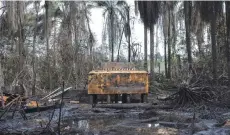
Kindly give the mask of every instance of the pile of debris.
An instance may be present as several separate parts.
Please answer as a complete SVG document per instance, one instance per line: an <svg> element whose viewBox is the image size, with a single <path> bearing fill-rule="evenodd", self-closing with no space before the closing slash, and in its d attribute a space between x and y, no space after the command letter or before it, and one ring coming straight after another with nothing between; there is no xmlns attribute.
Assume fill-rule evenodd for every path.
<svg viewBox="0 0 230 135"><path fill-rule="evenodd" d="M17 94L3 93L0 97L0 103L1 101L0 107L0 111L3 113L0 113L0 120L5 114L9 114L12 113L12 118L14 118L15 113L18 112L20 113L23 119L27 119L26 114L26 113L30 113L44 111L55 108L58 108L60 105L60 98L56 99L54 99L54 98L71 89L73 88L71 87L70 87L63 90L64 89L59 88L55 90L46 96L40 99L30 98L19 95L21 94Z"/></svg>
<svg viewBox="0 0 230 135"><path fill-rule="evenodd" d="M215 89L213 87L205 86L198 86L182 84L178 86L177 87L177 92L163 99L159 99L157 100L162 100L166 101L169 100L173 101L173 103L179 106L183 106L188 103L197 104L201 103L202 102L211 102L218 97L217 96Z"/></svg>

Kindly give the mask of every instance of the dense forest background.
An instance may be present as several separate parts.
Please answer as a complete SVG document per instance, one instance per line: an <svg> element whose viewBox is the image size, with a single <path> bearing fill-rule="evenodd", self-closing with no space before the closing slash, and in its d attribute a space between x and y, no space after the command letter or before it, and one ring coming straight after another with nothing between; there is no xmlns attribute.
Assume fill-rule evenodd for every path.
<svg viewBox="0 0 230 135"><path fill-rule="evenodd" d="M230 77L230 59L229 55L230 29L230 3L222 1L212 1L208 2L190 1L179 2L175 1L135 1L135 17L131 16L130 5L125 1L63 1L1 1L0 13L0 85L3 90L12 92L22 88L25 94L30 96L46 91L51 91L61 85L64 80L68 86L72 86L76 88L84 88L87 82L88 72L99 67L104 62L112 61L133 62L137 68L149 70L151 79L151 86L155 86L160 82L169 80L175 83L184 83L188 84L200 82L213 85L228 85L228 81ZM91 8L102 8L105 21L103 25L102 45L95 47L95 35L92 31L90 26L91 16ZM140 19L143 25L144 44L139 43L132 37L133 21L137 21ZM159 42L164 42L164 55L159 54ZM157 33L162 33L163 37L159 37ZM140 53L143 47L144 54Z"/></svg>

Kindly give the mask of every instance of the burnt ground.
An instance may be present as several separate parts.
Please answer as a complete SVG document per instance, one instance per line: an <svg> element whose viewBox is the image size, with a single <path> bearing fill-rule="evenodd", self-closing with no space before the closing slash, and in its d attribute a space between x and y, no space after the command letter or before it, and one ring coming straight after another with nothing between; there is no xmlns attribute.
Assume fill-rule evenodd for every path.
<svg viewBox="0 0 230 135"><path fill-rule="evenodd" d="M153 108L149 107L145 108L141 107L136 107L127 109L105 108L96 107L94 108L85 101L88 101L87 94L74 94L70 91L69 95L74 96L65 100L65 104L62 109L61 134L66 135L142 135L175 135L179 134L184 135L189 134L204 135L208 135L212 134L217 135L230 135L230 125L228 122L228 118L230 118L230 109L226 108L209 105L200 105L192 108L190 104L181 108ZM26 114L28 120L24 120L17 112L13 120L11 117L11 112L4 116L0 122L0 134L29 135L47 134L48 135L57 134L59 109L51 109L47 111ZM172 105L168 102L158 101L155 94L150 94L148 98L149 102L144 104L131 103L130 106L134 105L139 106L157 106ZM80 101L80 103L68 103L73 97L76 100ZM67 93L66 97L69 97Z"/></svg>

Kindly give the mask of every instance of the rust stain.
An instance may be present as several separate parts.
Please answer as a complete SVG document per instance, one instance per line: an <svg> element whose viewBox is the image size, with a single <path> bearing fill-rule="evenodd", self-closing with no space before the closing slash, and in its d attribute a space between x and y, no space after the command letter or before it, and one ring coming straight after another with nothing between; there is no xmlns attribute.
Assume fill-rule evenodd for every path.
<svg viewBox="0 0 230 135"><path fill-rule="evenodd" d="M88 94L120 94L124 93L131 94L135 94L148 93L148 73L145 71L141 71L131 70L133 71L128 70L116 71L118 70L108 71L102 70L99 70L95 71L91 71L89 74L88 90Z"/></svg>
<svg viewBox="0 0 230 135"><path fill-rule="evenodd" d="M38 105L36 101L30 101L28 104L27 102L27 106L30 107L35 107L40 106L39 102Z"/></svg>
<svg viewBox="0 0 230 135"><path fill-rule="evenodd" d="M9 97L7 96L3 96L3 102L5 103ZM2 101L2 96L0 96L0 101Z"/></svg>

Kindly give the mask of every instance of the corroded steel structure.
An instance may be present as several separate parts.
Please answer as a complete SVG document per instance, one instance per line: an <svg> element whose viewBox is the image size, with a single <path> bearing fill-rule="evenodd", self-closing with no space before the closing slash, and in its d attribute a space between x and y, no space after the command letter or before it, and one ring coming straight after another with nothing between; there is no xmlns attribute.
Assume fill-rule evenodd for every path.
<svg viewBox="0 0 230 135"><path fill-rule="evenodd" d="M88 94L124 94L122 93L131 94L135 94L148 93L148 73L145 71L131 71L127 70L121 71L107 71L100 70L96 71L91 71L89 74L88 90Z"/></svg>
<svg viewBox="0 0 230 135"><path fill-rule="evenodd" d="M94 70L89 73L88 82L88 94L94 95L101 94L111 95L122 94L147 94L149 90L148 73L149 72L144 71L136 70L132 64L128 63L129 64L123 63L119 63L113 62L115 63L108 63L104 64L101 69L97 70Z"/></svg>

